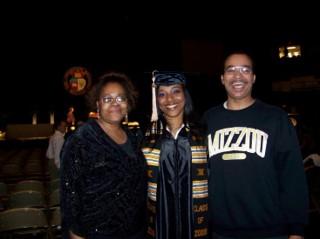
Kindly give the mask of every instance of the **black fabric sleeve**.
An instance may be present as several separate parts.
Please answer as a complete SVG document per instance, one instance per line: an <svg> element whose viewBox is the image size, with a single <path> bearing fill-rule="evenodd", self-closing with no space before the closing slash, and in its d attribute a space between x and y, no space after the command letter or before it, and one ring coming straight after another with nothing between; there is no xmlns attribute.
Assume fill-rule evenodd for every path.
<svg viewBox="0 0 320 239"><path fill-rule="evenodd" d="M81 208L81 193L79 187L77 183L80 178L81 174L81 166L80 168L81 160L81 146L80 142L76 138L72 136L67 141L65 145L61 154L61 188L60 194L62 221L63 231L66 233L71 230L74 234L81 236L85 236L80 220Z"/></svg>
<svg viewBox="0 0 320 239"><path fill-rule="evenodd" d="M284 113L280 115L278 123L278 128L276 140L276 161L278 175L281 205L289 231L289 235L303 235L303 228L306 223L307 225L308 217L307 211L308 209L308 196L306 180L303 166L303 162L295 129L290 122L286 114Z"/></svg>

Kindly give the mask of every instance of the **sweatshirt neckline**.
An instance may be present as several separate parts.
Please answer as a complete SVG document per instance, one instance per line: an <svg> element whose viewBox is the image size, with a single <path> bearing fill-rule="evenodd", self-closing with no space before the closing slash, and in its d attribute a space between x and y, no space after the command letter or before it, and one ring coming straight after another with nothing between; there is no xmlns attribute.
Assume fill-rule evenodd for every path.
<svg viewBox="0 0 320 239"><path fill-rule="evenodd" d="M224 102L222 106L223 110L225 110L227 112L232 112L230 113L236 112L234 113L239 112L243 112L251 109L255 107L259 100L257 99L255 99L255 100L252 104L245 108L237 110L228 109L227 106L227 101Z"/></svg>

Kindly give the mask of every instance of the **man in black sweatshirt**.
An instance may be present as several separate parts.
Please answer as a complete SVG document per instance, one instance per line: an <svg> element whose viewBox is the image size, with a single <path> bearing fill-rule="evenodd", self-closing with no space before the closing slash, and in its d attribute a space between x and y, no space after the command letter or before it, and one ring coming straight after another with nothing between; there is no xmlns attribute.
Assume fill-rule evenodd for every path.
<svg viewBox="0 0 320 239"><path fill-rule="evenodd" d="M217 239L230 238L282 238L299 239L303 238L304 226L307 222L308 197L307 188L301 155L295 130L289 121L286 113L280 108L266 104L252 97L251 93L256 77L253 70L252 58L244 52L236 52L229 55L224 62L224 72L221 76L221 81L226 90L228 98L224 104L210 109L205 113L204 118L207 128L210 173L209 178L209 208L211 220L210 228L213 232L213 238Z"/></svg>

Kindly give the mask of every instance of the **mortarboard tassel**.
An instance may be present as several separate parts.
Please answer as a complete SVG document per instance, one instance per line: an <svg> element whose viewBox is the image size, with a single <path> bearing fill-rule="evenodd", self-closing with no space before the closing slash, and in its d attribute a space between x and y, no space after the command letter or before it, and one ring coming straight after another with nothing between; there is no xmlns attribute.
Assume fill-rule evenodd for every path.
<svg viewBox="0 0 320 239"><path fill-rule="evenodd" d="M152 81L152 109L151 122L156 122L158 119L158 113L156 103L156 91L155 76L155 72L153 72Z"/></svg>

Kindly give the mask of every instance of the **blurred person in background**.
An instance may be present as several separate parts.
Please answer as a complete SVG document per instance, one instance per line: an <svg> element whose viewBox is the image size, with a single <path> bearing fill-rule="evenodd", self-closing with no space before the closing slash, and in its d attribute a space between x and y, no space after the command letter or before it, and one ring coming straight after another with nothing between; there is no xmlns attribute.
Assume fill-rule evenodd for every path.
<svg viewBox="0 0 320 239"><path fill-rule="evenodd" d="M64 120L60 120L54 125L55 129L54 134L50 136L49 141L48 147L46 152L46 156L49 160L49 170L51 174L50 176L53 178L58 176L59 175L60 163L60 156L61 150L65 141L65 135L67 128L67 122Z"/></svg>

